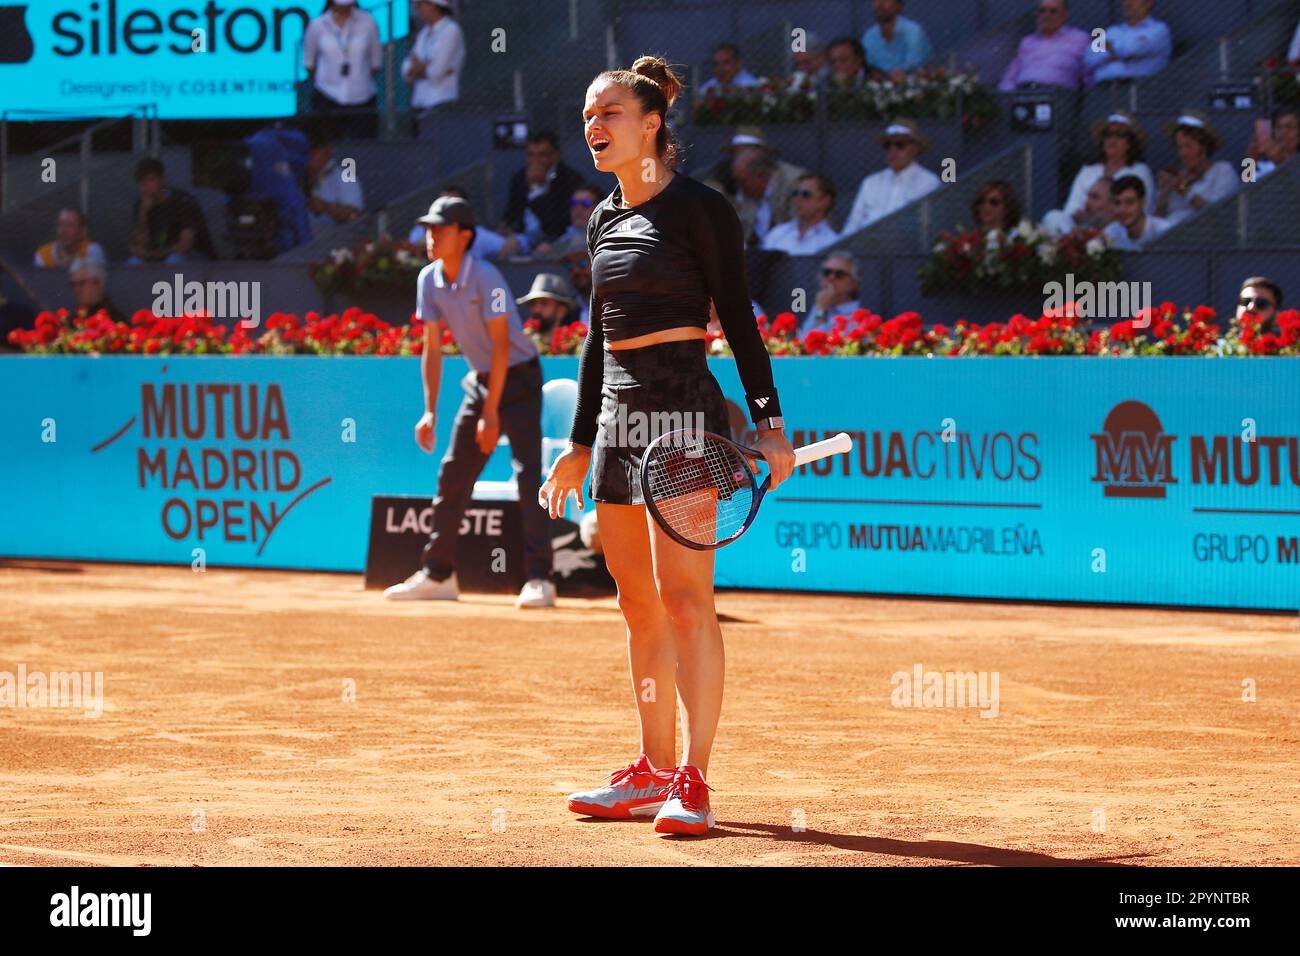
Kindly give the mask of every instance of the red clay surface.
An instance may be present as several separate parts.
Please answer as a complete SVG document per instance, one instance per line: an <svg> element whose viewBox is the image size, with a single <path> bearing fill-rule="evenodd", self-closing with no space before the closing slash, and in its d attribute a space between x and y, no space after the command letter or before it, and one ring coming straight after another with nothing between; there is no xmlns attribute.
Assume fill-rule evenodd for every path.
<svg viewBox="0 0 1300 956"><path fill-rule="evenodd" d="M588 822L566 811L565 793L590 786L635 757L637 736L620 616L613 599L563 599L555 611L517 612L504 597L466 595L459 604L393 604L361 589L360 576L13 561L0 568L5 640L0 672L104 671L104 714L91 720L69 709L0 708L0 862L23 865L406 864L995 864L1294 864L1300 861L1300 634L1295 617L1115 608L1073 608L731 592L718 594L728 655L727 696L709 781L720 827L704 839L657 836L648 820ZM891 674L924 670L998 672L998 717L982 718L977 709L894 707ZM1257 701L1242 701L1246 679L1256 682ZM355 681L355 703L342 700L346 680Z"/></svg>

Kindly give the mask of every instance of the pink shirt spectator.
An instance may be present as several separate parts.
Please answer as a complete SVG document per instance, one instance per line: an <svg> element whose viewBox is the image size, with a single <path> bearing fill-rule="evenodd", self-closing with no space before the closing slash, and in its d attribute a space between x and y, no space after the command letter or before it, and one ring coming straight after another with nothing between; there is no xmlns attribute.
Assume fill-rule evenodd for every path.
<svg viewBox="0 0 1300 956"><path fill-rule="evenodd" d="M1039 32L1025 36L1020 42L1016 56L1008 66L998 86L1000 91L1009 91L1024 83L1036 83L1076 90L1092 84L1084 67L1084 57L1089 45L1089 35L1078 28L1066 26L1049 36Z"/></svg>

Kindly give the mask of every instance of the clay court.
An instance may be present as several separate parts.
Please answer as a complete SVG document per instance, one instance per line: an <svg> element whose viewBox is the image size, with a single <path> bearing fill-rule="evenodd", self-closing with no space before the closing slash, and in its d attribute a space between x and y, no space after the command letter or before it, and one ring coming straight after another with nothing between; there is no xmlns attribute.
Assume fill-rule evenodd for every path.
<svg viewBox="0 0 1300 956"><path fill-rule="evenodd" d="M0 862L22 865L501 865L576 864L1047 865L1294 864L1300 861L1300 636L1295 616L725 592L717 596L729 653L727 695L710 777L720 827L705 840L656 836L647 821L595 822L570 815L563 798L635 757L636 731L620 615L613 598L563 600L556 611L517 612L506 597L468 595L458 604L391 604L362 589L359 575L12 561L0 565L6 641L0 671L103 671L103 715L54 708L0 709ZM999 715L986 719L977 709L892 707L892 673L924 670L999 672ZM1256 681L1258 701L1242 701L1242 681ZM355 681L355 702L343 701L347 680Z"/></svg>

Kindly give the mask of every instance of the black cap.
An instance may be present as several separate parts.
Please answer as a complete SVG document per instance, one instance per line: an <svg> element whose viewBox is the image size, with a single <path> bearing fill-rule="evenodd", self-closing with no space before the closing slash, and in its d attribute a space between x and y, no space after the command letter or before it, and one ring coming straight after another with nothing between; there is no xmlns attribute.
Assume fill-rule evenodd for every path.
<svg viewBox="0 0 1300 956"><path fill-rule="evenodd" d="M442 196L434 201L426 215L417 219L418 223L429 225L455 224L467 228L473 228L475 224L475 219L472 207L466 200L455 196Z"/></svg>

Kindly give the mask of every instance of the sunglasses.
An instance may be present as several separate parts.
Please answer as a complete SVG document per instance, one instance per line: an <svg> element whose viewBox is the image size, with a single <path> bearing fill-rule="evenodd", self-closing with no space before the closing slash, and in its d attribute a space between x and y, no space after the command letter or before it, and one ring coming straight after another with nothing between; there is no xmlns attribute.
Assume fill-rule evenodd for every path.
<svg viewBox="0 0 1300 956"><path fill-rule="evenodd" d="M1270 309L1275 307L1275 303L1269 299L1260 296L1252 297L1244 296L1239 299L1239 305L1250 309L1261 308L1268 308Z"/></svg>
<svg viewBox="0 0 1300 956"><path fill-rule="evenodd" d="M982 206L986 205L995 207L999 207L1003 205L1003 201L1000 197L994 196L987 196L977 200L977 205Z"/></svg>
<svg viewBox="0 0 1300 956"><path fill-rule="evenodd" d="M582 257L570 261L570 268L586 268L590 266L590 259L587 257Z"/></svg>
<svg viewBox="0 0 1300 956"><path fill-rule="evenodd" d="M821 276L825 278L843 279L851 277L851 273L845 270L825 267L821 269Z"/></svg>
<svg viewBox="0 0 1300 956"><path fill-rule="evenodd" d="M887 150L892 149L903 149L910 145L910 140L887 140L882 143L882 147Z"/></svg>
<svg viewBox="0 0 1300 956"><path fill-rule="evenodd" d="M570 201L570 206L575 207L580 206L585 208L589 208L593 206L596 200L588 199L582 199L574 197Z"/></svg>
<svg viewBox="0 0 1300 956"><path fill-rule="evenodd" d="M793 195L800 198L807 199L815 198L820 194L812 190L804 189L801 189L794 191Z"/></svg>

